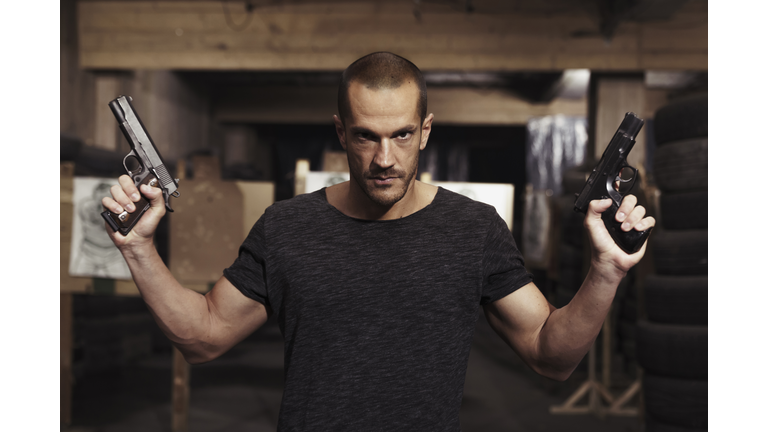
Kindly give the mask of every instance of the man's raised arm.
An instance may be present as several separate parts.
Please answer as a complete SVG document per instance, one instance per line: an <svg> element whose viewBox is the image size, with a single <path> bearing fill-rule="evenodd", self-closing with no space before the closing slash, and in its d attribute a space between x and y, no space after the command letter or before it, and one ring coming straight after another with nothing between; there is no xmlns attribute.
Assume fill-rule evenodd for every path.
<svg viewBox="0 0 768 432"><path fill-rule="evenodd" d="M532 282L496 302L485 306L486 317L493 328L535 372L553 379L564 380L568 378L591 347L599 332L606 317L620 281L626 274L644 255L647 244L634 254L628 255L617 246L606 229L600 214L610 207L611 199L590 202L584 224L588 231L592 250L590 269L581 287L569 304L559 309L551 306ZM635 230L642 231L656 225L652 217L645 217L645 209L641 206L636 206L637 200L633 195L626 195L616 215L616 221L621 222L623 231Z"/></svg>
<svg viewBox="0 0 768 432"><path fill-rule="evenodd" d="M264 305L246 297L225 278L221 278L210 292L204 295L183 287L175 279L162 261L153 243L153 236L159 222L166 212L161 190L142 184L141 194L150 200L151 206L126 237L107 228L108 233L125 258L137 287L160 328L190 363L202 363L218 357L258 328L267 320L267 312ZM119 178L119 184L111 188L112 197L103 198L102 203L105 208L118 214L125 210L135 212L135 203L140 199L139 191L129 177L124 175Z"/></svg>

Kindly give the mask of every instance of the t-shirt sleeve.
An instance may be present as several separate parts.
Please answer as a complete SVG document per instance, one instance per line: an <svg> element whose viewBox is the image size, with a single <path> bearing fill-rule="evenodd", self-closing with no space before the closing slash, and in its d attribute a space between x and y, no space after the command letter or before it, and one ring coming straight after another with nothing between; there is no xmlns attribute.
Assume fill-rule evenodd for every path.
<svg viewBox="0 0 768 432"><path fill-rule="evenodd" d="M525 269L523 256L519 251L511 232L501 217L494 213L494 217L491 222L484 246L483 257L483 285L480 304L485 305L498 300L510 294L533 280L532 275Z"/></svg>
<svg viewBox="0 0 768 432"><path fill-rule="evenodd" d="M267 253L264 230L264 216L262 216L253 227L245 240L240 247L238 256L232 265L223 271L224 277L246 296L267 306L269 305L267 283Z"/></svg>

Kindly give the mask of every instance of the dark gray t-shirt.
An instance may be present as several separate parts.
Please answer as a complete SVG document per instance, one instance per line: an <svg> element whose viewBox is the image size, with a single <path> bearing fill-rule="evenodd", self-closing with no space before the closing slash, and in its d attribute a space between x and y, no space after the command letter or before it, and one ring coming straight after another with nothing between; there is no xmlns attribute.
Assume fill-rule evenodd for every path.
<svg viewBox="0 0 768 432"><path fill-rule="evenodd" d="M276 316L285 340L285 386L278 426L279 431L460 431L459 412L471 340L480 305L496 301L532 281L508 227L492 207L440 188L430 206L399 220L369 221L348 217L329 204L323 190L273 204L257 222L240 248L239 256L223 275L248 297L267 305Z"/></svg>

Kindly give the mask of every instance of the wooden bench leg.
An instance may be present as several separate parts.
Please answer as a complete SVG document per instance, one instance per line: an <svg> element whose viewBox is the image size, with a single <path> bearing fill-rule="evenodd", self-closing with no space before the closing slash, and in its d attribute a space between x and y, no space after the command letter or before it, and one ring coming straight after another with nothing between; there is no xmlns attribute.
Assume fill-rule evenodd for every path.
<svg viewBox="0 0 768 432"><path fill-rule="evenodd" d="M190 367L179 351L174 346L173 351L173 361L172 404L172 432L184 432L188 430L189 404L189 397L190 393L189 382L189 377Z"/></svg>

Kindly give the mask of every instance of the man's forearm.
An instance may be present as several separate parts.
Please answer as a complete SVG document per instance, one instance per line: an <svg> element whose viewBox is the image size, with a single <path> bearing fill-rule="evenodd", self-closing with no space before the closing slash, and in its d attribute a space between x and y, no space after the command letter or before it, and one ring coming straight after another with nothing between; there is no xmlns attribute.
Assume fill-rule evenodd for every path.
<svg viewBox="0 0 768 432"><path fill-rule="evenodd" d="M541 330L539 337L539 366L549 377L566 379L578 365L593 344L607 315L619 284L625 273L612 268L602 268L597 264L593 263L581 287L569 304L552 312Z"/></svg>
<svg viewBox="0 0 768 432"><path fill-rule="evenodd" d="M191 357L195 356L194 348L206 333L210 323L208 303L204 295L183 287L172 275L161 259L154 246L150 245L137 250L122 250L124 256L141 295L160 328L177 348L181 350L185 355Z"/></svg>

